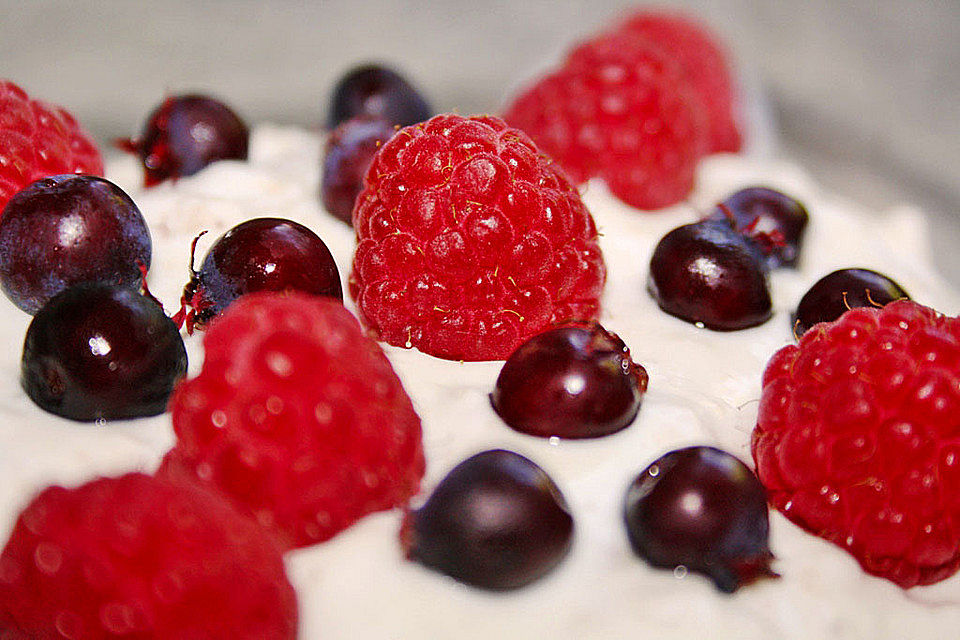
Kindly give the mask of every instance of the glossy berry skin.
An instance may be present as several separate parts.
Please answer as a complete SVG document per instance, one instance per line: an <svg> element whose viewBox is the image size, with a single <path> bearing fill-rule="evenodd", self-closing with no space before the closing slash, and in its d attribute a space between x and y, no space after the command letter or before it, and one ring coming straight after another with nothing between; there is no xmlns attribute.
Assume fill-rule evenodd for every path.
<svg viewBox="0 0 960 640"><path fill-rule="evenodd" d="M763 256L764 265L769 269L780 267L795 267L799 259L803 237L809 218L808 212L800 202L785 193L766 187L749 187L736 192L717 205L710 215L709 219L721 221L725 220L741 233L756 242Z"/></svg>
<svg viewBox="0 0 960 640"><path fill-rule="evenodd" d="M27 313L34 314L52 297L72 285L90 281L118 284L137 289L142 277L140 266L149 268L153 245L146 223L134 202L117 186L102 178L83 175L61 175L38 180L14 196L8 203L0 220L0 284L8 298Z"/></svg>
<svg viewBox="0 0 960 640"><path fill-rule="evenodd" d="M144 168L144 185L150 187L164 181L192 175L217 160L245 160L248 154L249 132L243 120L226 104L205 95L187 94L166 98L149 116L139 138L119 141L118 147L138 155Z"/></svg>
<svg viewBox="0 0 960 640"><path fill-rule="evenodd" d="M628 349L621 339L596 323L588 326L556 328L534 336L518 348L504 364L491 397L493 408L512 429L539 437L590 438L611 434L628 426L636 416L648 383L648 375L643 367L633 362Z"/></svg>
<svg viewBox="0 0 960 640"><path fill-rule="evenodd" d="M508 590L520 588L540 578L556 566L566 555L572 543L573 519L558 488L543 470L527 458L506 450L491 450L477 454L458 465L441 481L422 508L407 513L401 530L401 541L406 557L472 586L492 590Z"/></svg>
<svg viewBox="0 0 960 640"><path fill-rule="evenodd" d="M756 248L743 236L736 233L725 223L705 221L678 227L667 234L658 244L651 258L648 289L663 310L684 320L710 329L724 331L744 329L766 322L773 312L765 272L761 266Z"/></svg>
<svg viewBox="0 0 960 640"><path fill-rule="evenodd" d="M794 331L798 338L818 322L833 322L849 309L857 307L881 307L895 300L911 298L907 292L897 283L883 274L867 269L850 268L835 271L817 281L801 298L794 316Z"/></svg>
<svg viewBox="0 0 960 640"><path fill-rule="evenodd" d="M427 120L433 114L430 106L420 93L401 75L393 69L377 64L367 64L352 69L339 80L332 94L327 125L329 129L334 129L347 120L360 115L372 116L403 127Z"/></svg>
<svg viewBox="0 0 960 640"><path fill-rule="evenodd" d="M730 593L759 578L776 576L769 567L772 556L768 546L769 523L765 491L755 475L738 458L712 447L696 446L670 452L653 463L634 480L626 494L624 514L628 536L633 550L653 566L663 568L683 567L711 578L719 590Z"/></svg>
<svg viewBox="0 0 960 640"><path fill-rule="evenodd" d="M374 155L381 145L389 140L396 132L395 126L383 119L361 114L340 124L328 137L325 149L321 178L321 198L324 206L328 212L348 224L352 224L352 215L357 196L361 191L364 178Z"/></svg>
<svg viewBox="0 0 960 640"><path fill-rule="evenodd" d="M298 223L280 218L256 218L244 222L231 229L211 246L201 265L184 289L183 300L194 308L193 323L203 326L242 295L257 291L299 291L316 295L328 296L343 301L339 271L327 246L313 231Z"/></svg>

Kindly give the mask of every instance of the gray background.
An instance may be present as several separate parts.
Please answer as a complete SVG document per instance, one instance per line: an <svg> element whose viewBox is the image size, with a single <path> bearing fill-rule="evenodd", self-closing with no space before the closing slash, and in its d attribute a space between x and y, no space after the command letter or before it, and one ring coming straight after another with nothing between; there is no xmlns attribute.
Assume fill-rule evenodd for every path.
<svg viewBox="0 0 960 640"><path fill-rule="evenodd" d="M36 95L68 106L101 141L133 133L163 93L199 89L221 96L249 119L320 125L329 92L338 75L354 63L371 59L388 61L405 71L441 111L496 112L509 92L538 68L555 60L571 42L609 23L634 3L605 0L554 2L547 0L454 0L434 3L394 0L379 2L335 0L317 2L226 0L191 2L184 0L73 2L0 0L0 76L11 78ZM777 119L781 153L797 156L828 186L876 207L907 201L919 203L935 215L937 248L949 277L960 284L960 257L954 257L960 234L960 0L799 1L795 0L703 0L667 3L693 11L715 27L749 77L759 78Z"/></svg>

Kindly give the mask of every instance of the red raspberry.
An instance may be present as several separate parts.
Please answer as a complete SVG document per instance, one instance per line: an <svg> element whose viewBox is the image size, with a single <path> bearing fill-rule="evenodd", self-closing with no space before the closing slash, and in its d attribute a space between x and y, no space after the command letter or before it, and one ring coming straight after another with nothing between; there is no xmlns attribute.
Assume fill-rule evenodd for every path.
<svg viewBox="0 0 960 640"><path fill-rule="evenodd" d="M853 554L867 572L887 578L904 588L937 582L953 574L960 566L960 318L943 317L931 309L909 301L898 301L881 308L853 308L835 322L818 324L804 334L797 345L786 346L773 356L765 371L757 425L753 433L752 449L759 476L768 490L772 504L800 527L835 543Z"/></svg>
<svg viewBox="0 0 960 640"><path fill-rule="evenodd" d="M349 285L364 319L380 339L396 346L415 347L428 354L450 359L473 360L503 359L528 338L555 322L570 319L595 320L606 273L593 220L574 187L525 135L496 118L442 115L401 130L375 155L352 217L359 241Z"/></svg>
<svg viewBox="0 0 960 640"><path fill-rule="evenodd" d="M505 119L512 125L525 130L548 153L552 155L578 183L595 176L603 177L612 192L625 202L642 209L662 208L682 200L692 190L697 162L706 149L706 133L702 108L677 66L656 47L634 37L619 35L603 35L575 47L560 70L548 76L520 95L506 113Z"/></svg>
<svg viewBox="0 0 960 640"><path fill-rule="evenodd" d="M31 99L25 92L12 82L0 80L0 214L11 196L37 179L52 175L71 173L102 175L104 170L100 153L95 144L68 112L60 107Z"/></svg>
<svg viewBox="0 0 960 640"><path fill-rule="evenodd" d="M735 92L734 83L725 52L718 39L706 26L683 14L649 11L640 11L628 17L619 28L621 32L651 42L678 64L705 109L709 152L735 152L740 150L742 143L741 136L734 114Z"/></svg>
<svg viewBox="0 0 960 640"><path fill-rule="evenodd" d="M179 485L136 473L114 478L101 478L74 489L51 487L44 491L24 509L0 558L0 625L16 638L153 639L180 638L284 639L296 637L298 616L295 592L285 576L281 553L262 529L214 494L195 486Z"/></svg>
<svg viewBox="0 0 960 640"><path fill-rule="evenodd" d="M284 548L303 546L328 539L368 513L399 506L418 491L424 468L420 421L396 375L377 344L363 334L355 318L336 300L299 293L258 292L242 296L211 324L204 338L205 360L200 374L178 386L171 400L172 421L178 440L158 473L198 480L226 493L241 507L252 511L259 522L273 531Z"/></svg>

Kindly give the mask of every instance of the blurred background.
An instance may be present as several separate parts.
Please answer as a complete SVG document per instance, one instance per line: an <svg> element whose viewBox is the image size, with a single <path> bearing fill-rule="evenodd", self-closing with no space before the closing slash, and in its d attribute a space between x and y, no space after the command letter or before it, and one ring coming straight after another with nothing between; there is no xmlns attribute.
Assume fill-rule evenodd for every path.
<svg viewBox="0 0 960 640"><path fill-rule="evenodd" d="M0 0L0 77L10 78L38 97L67 106L100 141L133 134L164 93L199 90L221 97L248 119L317 126L324 120L328 96L337 78L354 63L371 60L385 61L401 69L440 111L498 112L509 93L537 71L555 62L571 43L608 24L637 3L608 0L450 0L443 2L333 0L319 1L188 0L136 1ZM749 84L761 86L779 133L775 153L796 157L828 187L877 208L910 201L930 210L936 223L935 246L949 278L960 285L960 280L960 165L960 0L680 0L659 5L684 9L704 19L721 36Z"/></svg>

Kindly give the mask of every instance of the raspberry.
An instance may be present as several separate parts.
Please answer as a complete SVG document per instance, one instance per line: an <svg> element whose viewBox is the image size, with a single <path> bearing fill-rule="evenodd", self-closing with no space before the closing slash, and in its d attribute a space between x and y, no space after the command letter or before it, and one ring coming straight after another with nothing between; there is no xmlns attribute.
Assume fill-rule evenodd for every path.
<svg viewBox="0 0 960 640"><path fill-rule="evenodd" d="M423 123L402 129L375 155L352 217L358 240L350 286L365 321L380 339L397 346L415 347L428 354L450 359L473 360L503 359L528 338L555 322L571 319L595 320L606 274L594 222L574 187L525 134L492 117L441 115Z"/></svg>
<svg viewBox="0 0 960 640"><path fill-rule="evenodd" d="M641 209L658 209L681 201L692 190L697 162L706 149L706 133L702 107L676 65L654 46L634 37L612 34L605 34L581 44L572 51L561 69L549 75L520 95L506 113L505 119L512 125L523 129L579 183L596 176L603 178L612 192L625 202Z"/></svg>
<svg viewBox="0 0 960 640"><path fill-rule="evenodd" d="M733 80L723 47L713 33L704 25L691 18L681 14L649 11L640 11L628 17L620 26L619 31L651 42L679 64L685 77L705 109L709 152L738 152L742 145L741 135L734 115L735 92Z"/></svg>
<svg viewBox="0 0 960 640"><path fill-rule="evenodd" d="M768 490L771 503L799 526L850 551L867 572L889 579L904 588L937 582L955 573L960 563L960 318L945 317L911 301L897 301L880 309L861 307L850 310L833 323L819 323L802 335L798 345L787 346L774 355L765 371L757 425L751 441L759 477Z"/></svg>
<svg viewBox="0 0 960 640"><path fill-rule="evenodd" d="M300 293L259 292L242 296L211 323L204 338L205 360L200 374L177 387L171 400L172 422L179 442L167 455L158 474L199 480L224 492L241 508L251 511L259 522L274 532L283 548L303 546L328 539L368 513L399 506L418 491L424 468L420 421L398 379L378 345L363 334L355 318L334 299Z"/></svg>
<svg viewBox="0 0 960 640"><path fill-rule="evenodd" d="M17 192L39 178L66 173L103 174L103 164L98 148L70 114L63 108L32 99L21 89L10 81L0 80L0 214L10 198Z"/></svg>
<svg viewBox="0 0 960 640"><path fill-rule="evenodd" d="M109 639L119 638L190 638L283 639L296 637L298 616L295 592L285 576L281 553L262 529L213 494L196 486L179 485L134 472L117 478L101 478L74 489L51 487L41 493L24 509L0 558L0 626L14 637Z"/></svg>

